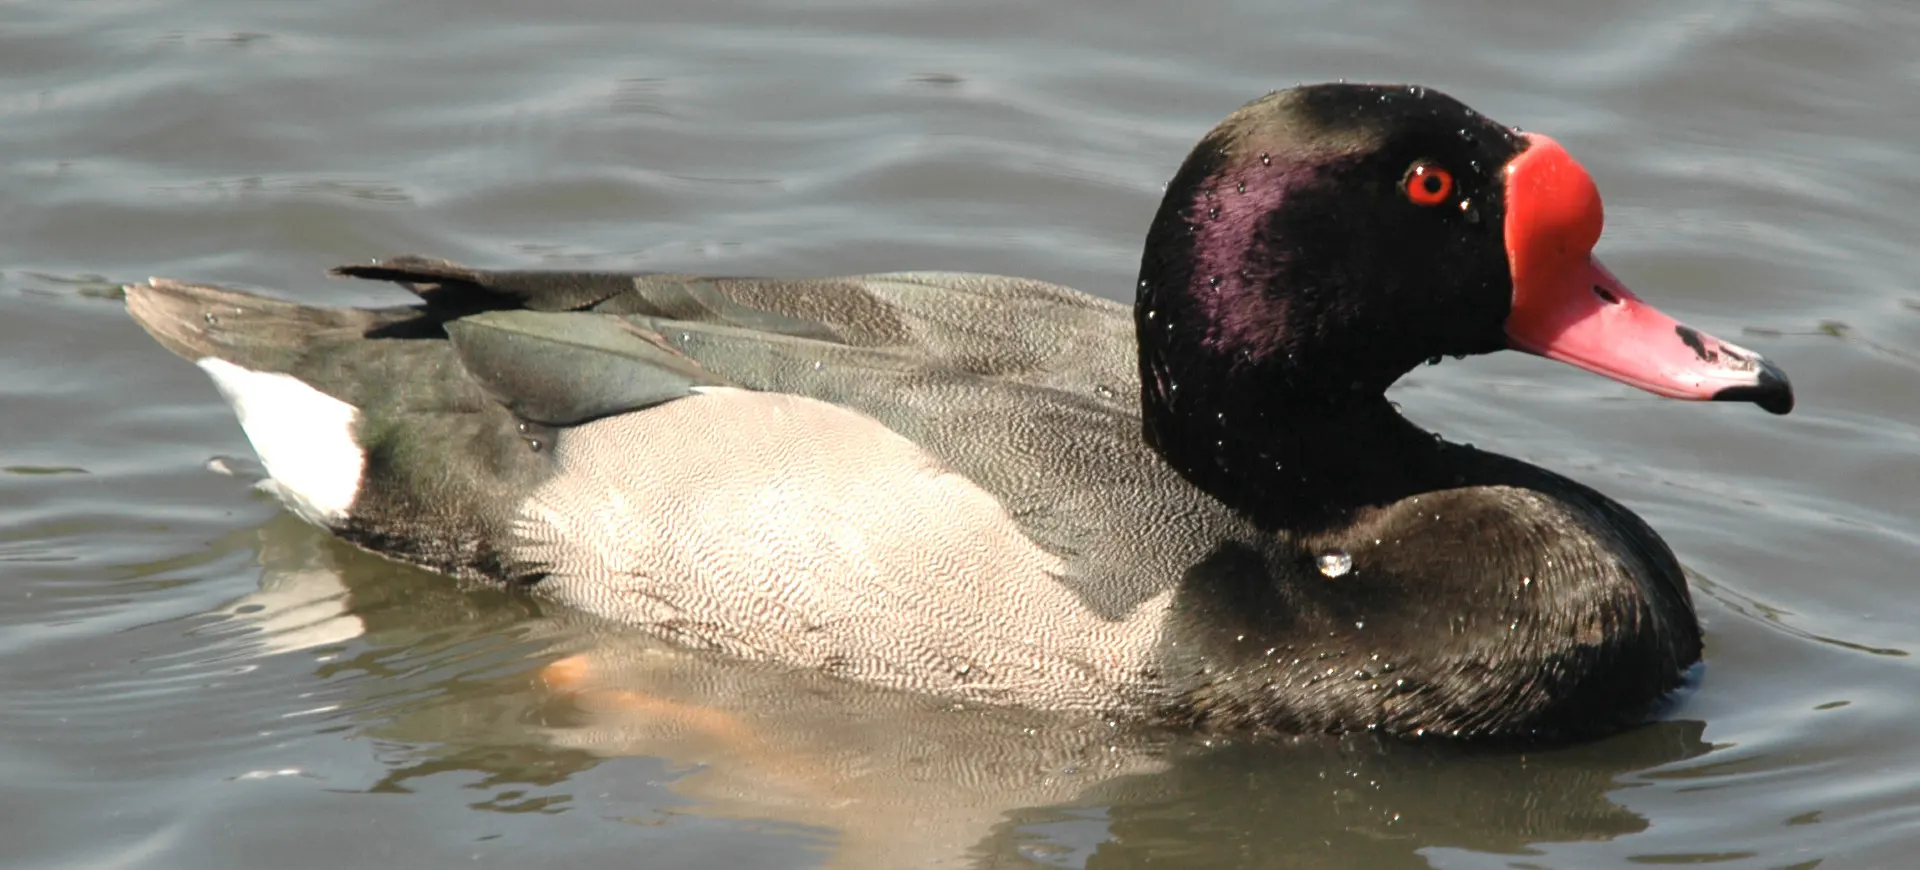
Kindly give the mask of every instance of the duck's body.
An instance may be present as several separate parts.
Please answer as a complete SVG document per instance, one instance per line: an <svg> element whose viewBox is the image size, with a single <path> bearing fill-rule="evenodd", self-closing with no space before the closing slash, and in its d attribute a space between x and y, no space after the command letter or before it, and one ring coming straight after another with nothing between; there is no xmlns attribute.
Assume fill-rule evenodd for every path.
<svg viewBox="0 0 1920 870"><path fill-rule="evenodd" d="M201 363L237 410L279 493L300 514L365 547L439 571L530 587L569 604L693 645L955 698L1229 727L1521 736L1602 731L1638 717L1700 656L1700 637L1679 567L1662 541L1630 512L1591 490L1528 464L1440 441L1399 417L1379 392L1412 362L1436 353L1486 351L1488 327L1469 312L1457 338L1426 322L1339 344L1356 286L1280 296L1277 278L1306 255L1271 256L1286 196L1318 191L1305 159L1279 162L1295 176L1225 208L1225 230L1210 229L1219 183L1243 192L1274 156L1320 144L1294 128L1326 126L1317 100L1392 93L1329 85L1255 102L1201 144L1171 188L1143 260L1141 302L1132 309L1042 282L982 275L912 274L811 281L474 270L411 258L340 271L409 285L423 304L375 311L312 308L218 288L158 280L128 289L133 316L174 352ZM1494 173L1527 146L1444 96L1406 97L1444 126L1472 121ZM1708 336L1732 387L1763 391L1772 372ZM1363 126L1336 136L1344 174L1395 138ZM1465 293L1484 292L1480 217L1448 248L1468 270ZM1364 279L1366 267L1336 264L1318 278ZM1371 228L1331 212L1320 222L1354 234ZM1497 333L1505 295L1483 305ZM1498 190L1473 207L1498 209Z"/></svg>

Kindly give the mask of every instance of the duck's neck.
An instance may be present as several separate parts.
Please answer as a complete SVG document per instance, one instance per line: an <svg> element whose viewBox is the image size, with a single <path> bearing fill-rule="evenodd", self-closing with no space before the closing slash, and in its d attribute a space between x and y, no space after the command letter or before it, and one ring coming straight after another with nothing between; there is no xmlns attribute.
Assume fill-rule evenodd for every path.
<svg viewBox="0 0 1920 870"><path fill-rule="evenodd" d="M1143 429L1148 442L1190 482L1261 525L1307 529L1343 521L1361 508L1393 503L1408 496L1464 483L1455 454L1461 450L1405 419L1381 393L1362 388L1351 392L1299 391L1296 379L1262 367L1215 372L1159 373L1143 366Z"/></svg>

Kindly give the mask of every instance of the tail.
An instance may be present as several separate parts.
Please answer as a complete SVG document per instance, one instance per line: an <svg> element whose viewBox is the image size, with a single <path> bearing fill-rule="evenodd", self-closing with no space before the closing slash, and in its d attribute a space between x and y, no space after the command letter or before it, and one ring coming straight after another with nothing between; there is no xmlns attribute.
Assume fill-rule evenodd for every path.
<svg viewBox="0 0 1920 870"><path fill-rule="evenodd" d="M125 288L129 313L158 343L206 371L235 414L272 480L261 484L297 514L367 548L426 568L474 578L499 579L507 574L494 545L510 527L510 512L529 483L544 474L548 458L528 449L510 412L487 396L462 367L443 329L448 320L489 307L512 307L512 300L485 293L449 293L439 302L422 292L422 304L379 309L314 307L220 287L156 278Z"/></svg>
<svg viewBox="0 0 1920 870"><path fill-rule="evenodd" d="M231 407L271 478L262 485L305 519L330 528L344 521L357 495L365 467L365 452L356 437L361 410L339 397L330 395L292 373L313 343L336 331L362 335L373 312L315 308L223 288L157 278L125 288L129 313L158 343L204 370Z"/></svg>
<svg viewBox="0 0 1920 870"><path fill-rule="evenodd" d="M129 313L158 343L182 358L195 362L211 357L258 371L289 372L314 345L354 340L419 315L418 308L376 310L314 307L221 287L152 277L148 282L124 286Z"/></svg>

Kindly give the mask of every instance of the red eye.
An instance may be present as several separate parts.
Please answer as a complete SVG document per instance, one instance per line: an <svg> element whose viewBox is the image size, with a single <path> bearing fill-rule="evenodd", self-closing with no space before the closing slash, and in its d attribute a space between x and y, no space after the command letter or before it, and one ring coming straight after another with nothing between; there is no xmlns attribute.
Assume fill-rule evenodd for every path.
<svg viewBox="0 0 1920 870"><path fill-rule="evenodd" d="M1422 162L1414 165L1409 171L1404 181L1404 187L1407 198L1414 204L1422 206L1434 206L1446 201L1453 189L1453 179L1450 172L1434 164Z"/></svg>

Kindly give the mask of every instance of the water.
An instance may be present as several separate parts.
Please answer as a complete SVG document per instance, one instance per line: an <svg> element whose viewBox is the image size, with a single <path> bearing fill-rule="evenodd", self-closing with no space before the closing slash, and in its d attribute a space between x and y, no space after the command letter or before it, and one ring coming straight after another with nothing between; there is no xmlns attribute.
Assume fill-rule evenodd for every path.
<svg viewBox="0 0 1920 870"><path fill-rule="evenodd" d="M964 866L1485 868L1697 864L1744 868L1907 866L1920 826L1920 684L1911 655L1920 612L1913 586L1920 441L1920 183L1911 154L1920 137L1920 8L1904 0L1533 4L1141 3L599 2L469 2L75 0L0 4L0 469L0 866L625 866L715 868L896 866L939 859ZM536 603L406 570L330 542L246 487L258 466L208 383L139 334L114 299L113 283L158 274L260 286L331 304L394 301L392 290L324 278L334 264L413 251L490 265L812 274L915 268L995 270L1129 297L1141 239L1163 184L1197 136L1242 101L1279 85L1336 78L1415 81L1447 90L1504 122L1553 134L1588 165L1609 201L1604 259L1629 285L1684 321L1765 352L1792 373L1802 402L1793 416L1665 402L1559 365L1511 354L1420 368L1393 396L1428 426L1572 474L1618 497L1660 528L1689 568L1708 633L1708 664L1655 725L1580 747L1528 753L1337 744L1201 743L996 711L958 710L648 649Z"/></svg>

